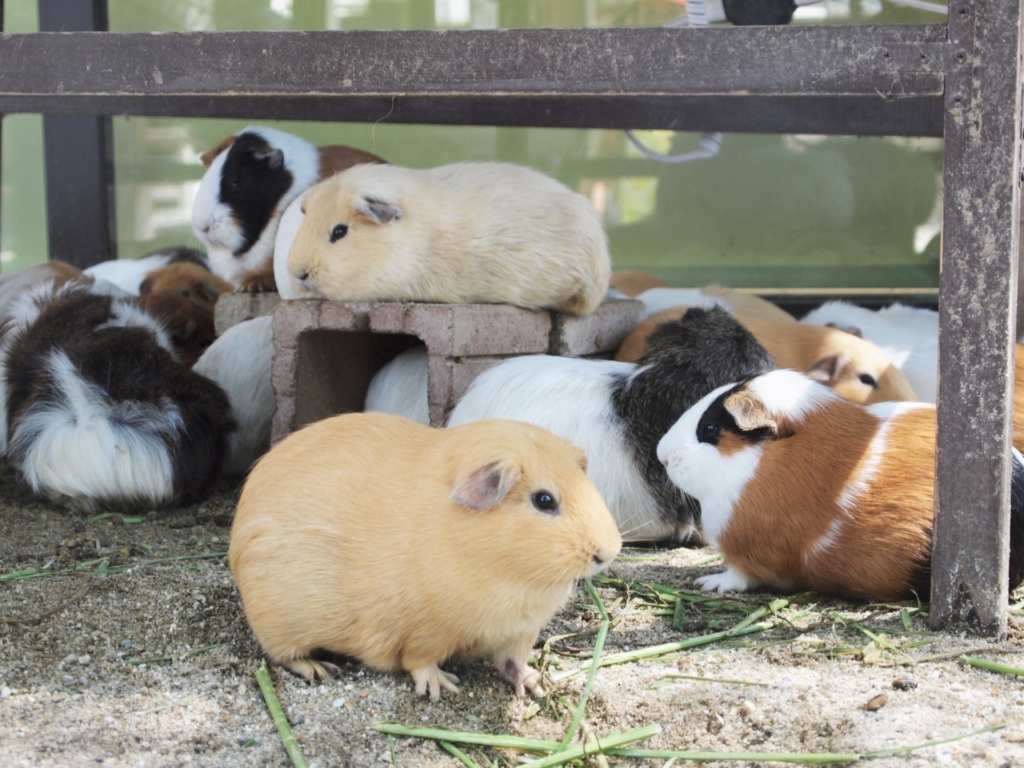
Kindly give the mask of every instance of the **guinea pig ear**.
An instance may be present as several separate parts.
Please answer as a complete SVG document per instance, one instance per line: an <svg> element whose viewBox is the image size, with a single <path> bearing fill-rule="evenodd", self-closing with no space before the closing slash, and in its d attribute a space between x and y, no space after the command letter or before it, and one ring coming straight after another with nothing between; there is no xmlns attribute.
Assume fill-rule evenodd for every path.
<svg viewBox="0 0 1024 768"><path fill-rule="evenodd" d="M807 373L808 377L827 386L834 384L838 379L840 374L844 367L848 364L849 360L846 355L837 354L822 359L815 363Z"/></svg>
<svg viewBox="0 0 1024 768"><path fill-rule="evenodd" d="M269 150L257 149L253 150L253 158L259 161L266 161L268 166L272 170L278 170L283 166L284 160L284 155L282 150L278 148L267 149Z"/></svg>
<svg viewBox="0 0 1024 768"><path fill-rule="evenodd" d="M402 214L401 208L372 198L360 198L357 203L355 208L356 212L364 215L372 219L379 224L383 224L400 218Z"/></svg>
<svg viewBox="0 0 1024 768"><path fill-rule="evenodd" d="M505 459L489 463L475 471L466 478L457 483L450 497L453 502L477 510L483 510L493 508L502 502L511 489L522 476L522 469L511 460Z"/></svg>
<svg viewBox="0 0 1024 768"><path fill-rule="evenodd" d="M825 327L833 328L853 335L859 338L863 338L863 334L860 328L855 326L840 325L836 323L828 322Z"/></svg>
<svg viewBox="0 0 1024 768"><path fill-rule="evenodd" d="M223 140L221 143L203 153L200 158L204 166L209 167L217 156L230 147L233 142L235 137L232 135Z"/></svg>
<svg viewBox="0 0 1024 768"><path fill-rule="evenodd" d="M216 288L200 280L195 282L192 286L193 291L200 300L213 304L217 303L220 293Z"/></svg>
<svg viewBox="0 0 1024 768"><path fill-rule="evenodd" d="M762 401L748 390L739 390L725 399L722 406L733 418L740 429L747 432L765 428L774 436L780 436L779 422L767 409Z"/></svg>

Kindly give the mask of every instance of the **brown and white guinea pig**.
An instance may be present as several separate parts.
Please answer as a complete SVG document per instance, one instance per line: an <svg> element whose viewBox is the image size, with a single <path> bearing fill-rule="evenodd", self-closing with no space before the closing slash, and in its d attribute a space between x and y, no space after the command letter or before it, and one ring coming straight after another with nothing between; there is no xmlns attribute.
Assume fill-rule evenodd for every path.
<svg viewBox="0 0 1024 768"><path fill-rule="evenodd" d="M929 596L935 458L936 412L930 404L888 403L865 407L851 403L794 370L780 370L716 389L685 413L659 443L657 454L675 485L700 500L702 532L723 552L726 571L697 580L703 590L747 590L763 584L788 591L808 590L878 602ZM1024 579L1024 465L1016 451L1013 464L1010 568L1011 588Z"/></svg>
<svg viewBox="0 0 1024 768"><path fill-rule="evenodd" d="M329 418L302 429L279 443L256 465L244 487L233 522L228 555L250 626L270 660L312 681L332 670L317 654L321 651L354 657L379 670L410 672L418 693L438 698L442 688L455 692L457 678L439 668L447 660L488 656L517 692L542 695L539 675L526 661L541 629L570 596L575 580L607 568L619 551L622 540L606 506L586 475L584 453L569 442L533 425L495 419L440 431L386 414L358 413Z"/></svg>
<svg viewBox="0 0 1024 768"><path fill-rule="evenodd" d="M611 276L609 286L613 289L617 290L629 297L635 297L647 290L660 287L669 287L666 282L643 270L631 269L614 270Z"/></svg>
<svg viewBox="0 0 1024 768"><path fill-rule="evenodd" d="M279 220L291 201L319 180L361 163L384 163L382 159L368 152L347 146L318 147L294 135L271 128L254 126L244 129L202 155L206 169L193 204L192 225L195 235L208 249L211 268L217 275L246 290L274 290L273 249Z"/></svg>
<svg viewBox="0 0 1024 768"><path fill-rule="evenodd" d="M192 367L208 347L214 342L216 335L213 309L179 295L159 293L148 293L132 299L145 313L159 321L167 334L175 352L176 360L186 367Z"/></svg>
<svg viewBox="0 0 1024 768"><path fill-rule="evenodd" d="M778 367L796 370L829 387L848 400L863 404L891 401L916 401L917 397L903 373L873 344L840 329L789 322L779 323L737 315L737 320L749 330L772 357ZM685 314L687 307L677 307L654 314L640 323L627 337L616 356L616 360L635 361L645 351L648 336L659 326L676 320Z"/></svg>
<svg viewBox="0 0 1024 768"><path fill-rule="evenodd" d="M606 296L611 270L607 239L598 214L588 199L536 170L508 163L458 163L420 171L389 165L360 165L310 188L303 204L305 214L288 257L288 271L308 295L344 300L379 300L454 303L506 303L528 308L551 308L583 315L593 310Z"/></svg>
<svg viewBox="0 0 1024 768"><path fill-rule="evenodd" d="M0 324L6 322L9 310L14 306L13 301L17 296L25 291L45 283L58 287L70 281L75 281L85 285L92 285L94 279L87 276L78 268L60 261L49 261L40 264L36 264L17 271L0 275Z"/></svg>
<svg viewBox="0 0 1024 768"><path fill-rule="evenodd" d="M147 275L158 269L172 264L187 263L209 271L209 265L205 255L199 250L185 246L174 246L154 251L136 259L118 259L106 261L87 268L84 273L91 278L111 284L128 295L139 295L141 286Z"/></svg>
<svg viewBox="0 0 1024 768"><path fill-rule="evenodd" d="M99 506L136 510L192 503L205 499L215 486L233 423L227 396L212 382L178 362L170 334L163 323L139 307L135 299L116 298L72 282L56 288L49 282L21 293L14 302L0 345L0 450L35 492L89 511Z"/></svg>
<svg viewBox="0 0 1024 768"><path fill-rule="evenodd" d="M145 296L151 294L172 295L179 296L207 310L212 314L220 294L234 291L234 286L203 267L193 263L180 262L161 267L149 272L139 286L139 296Z"/></svg>
<svg viewBox="0 0 1024 768"><path fill-rule="evenodd" d="M646 318L673 307L688 306L708 308L714 306L719 306L734 315L777 322L797 323L793 316L771 302L751 293L712 284L702 288L684 288L656 287L645 290L635 297L646 305Z"/></svg>

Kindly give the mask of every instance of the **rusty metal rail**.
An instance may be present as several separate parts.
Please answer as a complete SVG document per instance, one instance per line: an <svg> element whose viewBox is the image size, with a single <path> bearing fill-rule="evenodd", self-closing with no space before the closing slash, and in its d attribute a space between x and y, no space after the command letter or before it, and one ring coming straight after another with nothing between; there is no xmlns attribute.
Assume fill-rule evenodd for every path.
<svg viewBox="0 0 1024 768"><path fill-rule="evenodd" d="M1021 0L954 0L947 25L765 27L698 29L530 29L466 31L143 33L70 32L0 36L0 112L159 115L433 123L943 136L945 144L945 197L941 284L940 389L932 624L998 634L1006 630L1009 485L1014 336L1020 192Z"/></svg>

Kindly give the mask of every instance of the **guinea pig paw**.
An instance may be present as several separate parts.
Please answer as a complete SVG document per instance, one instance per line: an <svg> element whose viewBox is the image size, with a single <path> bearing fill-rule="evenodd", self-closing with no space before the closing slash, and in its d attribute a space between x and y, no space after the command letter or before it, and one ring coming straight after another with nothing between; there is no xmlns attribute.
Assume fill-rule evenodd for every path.
<svg viewBox="0 0 1024 768"><path fill-rule="evenodd" d="M728 565L725 570L719 573L698 578L695 582L698 587L705 591L717 592L721 594L730 591L747 591L758 583Z"/></svg>
<svg viewBox="0 0 1024 768"><path fill-rule="evenodd" d="M519 661L510 658L505 661L503 668L503 675L514 687L517 696L523 696L527 690L534 698L540 698L546 694L541 684L541 676L538 671Z"/></svg>
<svg viewBox="0 0 1024 768"><path fill-rule="evenodd" d="M323 661L316 661L309 659L300 659L282 663L284 667L293 673L307 680L310 684L314 684L319 680L326 680L328 677L340 675L341 669L333 664Z"/></svg>
<svg viewBox="0 0 1024 768"><path fill-rule="evenodd" d="M441 688L456 694L460 693L457 684L460 680L456 675L445 672L435 665L410 672L415 682L417 695L425 695L429 690L430 698L435 701L439 700Z"/></svg>

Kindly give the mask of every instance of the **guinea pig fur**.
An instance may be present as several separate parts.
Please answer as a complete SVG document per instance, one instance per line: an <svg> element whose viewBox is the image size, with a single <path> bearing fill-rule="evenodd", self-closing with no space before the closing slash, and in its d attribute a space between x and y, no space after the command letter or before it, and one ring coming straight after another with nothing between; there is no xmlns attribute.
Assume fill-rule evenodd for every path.
<svg viewBox="0 0 1024 768"><path fill-rule="evenodd" d="M397 356L374 375L370 382L365 400L364 410L399 415L425 425L429 425L428 380L428 358L426 345L418 345Z"/></svg>
<svg viewBox="0 0 1024 768"><path fill-rule="evenodd" d="M610 279L610 288L617 290L629 297L635 297L647 290L659 287L669 287L666 282L645 271L633 269L614 270Z"/></svg>
<svg viewBox="0 0 1024 768"><path fill-rule="evenodd" d="M305 214L288 257L288 271L307 294L342 300L378 300L453 303L507 303L529 308L550 308L580 314L592 311L605 297L612 269L601 219L589 200L557 181L530 168L504 163L459 163L421 171L389 165L360 165L319 184L308 192L304 205Z"/></svg>
<svg viewBox="0 0 1024 768"><path fill-rule="evenodd" d="M691 405L717 386L775 368L771 358L747 330L721 308L692 309L677 322L664 325L651 338L649 349L636 366L619 362L543 356L519 357L499 364L476 379L450 415L449 426L487 418L510 418L526 421L548 429L582 447L588 457L590 475L620 527L625 541L687 540L699 511L693 501L679 494L655 456L659 439Z"/></svg>
<svg viewBox="0 0 1024 768"><path fill-rule="evenodd" d="M766 585L789 591L813 591L875 601L891 601L929 594L936 428L935 408L926 404L886 403L865 407L845 401L830 390L794 371L780 370L737 384L723 386L706 395L661 440L657 453L674 484L701 502L703 534L723 551L726 571L697 580L701 588L722 592ZM1024 495L1024 468L1017 453L1014 458L1010 570L1014 586L1024 577Z"/></svg>
<svg viewBox="0 0 1024 768"><path fill-rule="evenodd" d="M238 429L230 435L228 455L223 468L223 475L230 477L243 476L248 472L257 459L269 450L271 421L276 410L276 399L271 380L271 368L274 354L272 316L263 316L242 322L230 328L208 347L192 370L214 382L227 394Z"/></svg>
<svg viewBox="0 0 1024 768"><path fill-rule="evenodd" d="M753 294L737 291L717 285L710 285L699 289L656 287L644 291L635 297L646 304L646 318L671 308L692 306L707 308L714 306L719 306L735 315L777 322L796 322L795 318L774 304Z"/></svg>
<svg viewBox="0 0 1024 768"><path fill-rule="evenodd" d="M210 494L217 477L233 422L227 397L217 386L176 361L171 338L163 324L128 300L99 295L72 282L58 288L46 283L21 294L9 318L0 350L0 450L36 492L90 511L98 506L139 509L198 502Z"/></svg>
<svg viewBox="0 0 1024 768"><path fill-rule="evenodd" d="M153 271L171 264L184 263L193 264L208 271L209 266L205 256L201 251L184 246L176 246L155 251L137 259L119 259L107 261L87 268L83 273L97 280L102 280L112 284L127 294L136 296L140 294L140 287L145 278Z"/></svg>
<svg viewBox="0 0 1024 768"><path fill-rule="evenodd" d="M272 256L279 219L293 199L319 180L359 163L384 162L373 154L345 146L318 147L294 135L268 127L247 127L202 156L207 167L193 203L192 226L197 238L207 247L213 272L237 286L242 285L247 274L261 269L267 272L265 278L273 281Z"/></svg>
<svg viewBox="0 0 1024 768"><path fill-rule="evenodd" d="M228 555L250 625L269 659L312 681L332 670L315 656L323 651L352 656L380 670L411 673L418 693L438 698L442 688L456 692L457 678L439 668L448 659L489 657L518 693L541 695L540 676L525 663L541 629L570 596L575 580L605 569L618 554L622 541L608 510L586 475L584 453L566 441L532 425L493 420L444 430L433 429L390 415L361 413L327 418L290 435L258 462L245 485L233 520Z"/></svg>
<svg viewBox="0 0 1024 768"><path fill-rule="evenodd" d="M58 261L50 261L39 264L32 265L21 270L0 275L0 326L8 320L10 312L15 305L14 300L22 293L39 285L48 284L58 287L70 281L76 281L84 286L92 284L94 280L72 265Z"/></svg>
<svg viewBox="0 0 1024 768"><path fill-rule="evenodd" d="M772 356L779 367L797 370L835 390L842 397L861 404L902 400L917 400L916 394L900 370L873 344L849 333L833 328L789 322L779 323L737 315L737 319L749 330ZM625 340L615 358L621 360L633 360L643 352L648 334L663 323L675 320L686 311L686 307L677 307L654 314L640 323Z"/></svg>
<svg viewBox="0 0 1024 768"><path fill-rule="evenodd" d="M876 311L839 301L826 302L803 318L801 323L832 326L853 332L874 343L903 373L921 400L932 403L937 402L938 370L938 313L930 309L894 304ZM1020 451L1024 451L1024 345L1017 343L1015 347L1014 409L1013 418L1013 446Z"/></svg>
<svg viewBox="0 0 1024 768"><path fill-rule="evenodd" d="M179 296L213 313L219 294L231 292L235 289L231 284L215 275L206 268L193 263L177 262L154 270L148 273L139 286L138 295L158 294Z"/></svg>
<svg viewBox="0 0 1024 768"><path fill-rule="evenodd" d="M130 300L137 304L145 313L158 320L167 334L173 347L176 359L184 366L191 367L214 341L216 337L213 309L174 294L150 293Z"/></svg>
<svg viewBox="0 0 1024 768"><path fill-rule="evenodd" d="M273 266L275 282L281 299L292 299L301 298L305 292L302 287L291 275L288 270L288 261L293 242L304 217L303 208L306 193L304 192L289 204L280 221L274 244Z"/></svg>
<svg viewBox="0 0 1024 768"><path fill-rule="evenodd" d="M874 311L842 301L829 301L806 315L800 322L806 324L835 327L859 335L875 344L904 374L922 401L933 403L937 401L938 343L938 313L933 310L897 304Z"/></svg>

